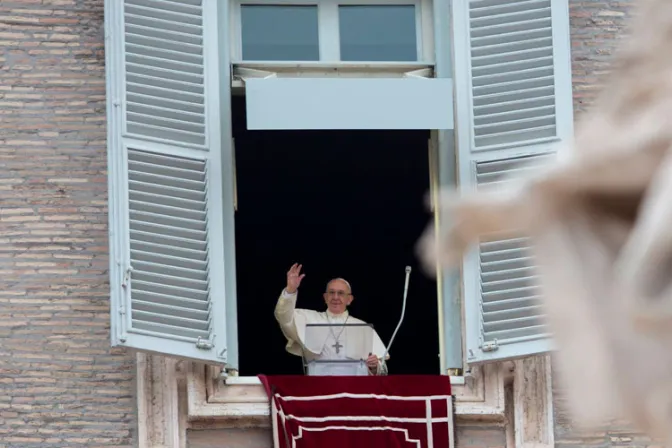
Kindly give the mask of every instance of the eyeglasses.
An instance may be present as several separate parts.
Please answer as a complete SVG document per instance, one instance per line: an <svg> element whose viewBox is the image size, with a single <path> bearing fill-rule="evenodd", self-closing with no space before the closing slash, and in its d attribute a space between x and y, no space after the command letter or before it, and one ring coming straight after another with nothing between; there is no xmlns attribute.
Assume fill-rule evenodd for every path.
<svg viewBox="0 0 672 448"><path fill-rule="evenodd" d="M330 296L345 297L351 295L351 293L347 293L346 291L338 290L339 291L333 290L329 290L325 293Z"/></svg>

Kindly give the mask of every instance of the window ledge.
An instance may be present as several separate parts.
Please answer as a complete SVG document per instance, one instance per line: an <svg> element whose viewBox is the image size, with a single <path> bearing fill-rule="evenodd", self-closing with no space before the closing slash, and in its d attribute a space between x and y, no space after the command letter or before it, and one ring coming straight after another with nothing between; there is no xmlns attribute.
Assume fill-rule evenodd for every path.
<svg viewBox="0 0 672 448"><path fill-rule="evenodd" d="M434 78L434 62L428 62L255 62L239 61L232 63L232 85L233 93L240 93L244 91L245 80L251 78L281 77L302 78L341 77L346 78L394 78L411 77Z"/></svg>
<svg viewBox="0 0 672 448"><path fill-rule="evenodd" d="M230 421L234 425L243 421L247 425L268 427L270 413L267 396L258 377L229 377L223 380L217 369L203 366L193 365L188 374L189 421L204 420ZM456 403L455 419L460 422L481 421L505 422L504 411L504 383L503 366L498 364L474 368L470 375L463 377L452 377L451 382Z"/></svg>
<svg viewBox="0 0 672 448"><path fill-rule="evenodd" d="M434 67L434 62L416 62L412 61L406 62L399 62L355 61L351 62L335 61L331 62L323 61L232 61L232 65L234 69L238 67L248 68L260 70L281 71L310 70L372 70L407 71Z"/></svg>
<svg viewBox="0 0 672 448"><path fill-rule="evenodd" d="M245 385L261 385L259 378L255 376L232 376L224 378L224 384L228 386ZM458 377L451 377L450 379L451 385L465 385L465 377L462 376Z"/></svg>
<svg viewBox="0 0 672 448"><path fill-rule="evenodd" d="M161 356L139 353L137 357L138 415L140 447L165 446L165 440L185 440L187 429L241 428L248 427L267 428L271 426L270 412L267 395L257 377L239 377L222 380L219 368ZM451 381L455 398L455 424L475 424L481 422L493 422L506 425L508 446L533 446L541 448L552 448L554 444L552 418L553 410L551 370L550 356L539 356L516 361L508 367L503 363L490 364L474 367L469 375L455 378ZM508 410L505 415L505 399L504 384L510 382ZM534 428L526 431L513 430L514 428ZM512 375L505 377L508 370Z"/></svg>

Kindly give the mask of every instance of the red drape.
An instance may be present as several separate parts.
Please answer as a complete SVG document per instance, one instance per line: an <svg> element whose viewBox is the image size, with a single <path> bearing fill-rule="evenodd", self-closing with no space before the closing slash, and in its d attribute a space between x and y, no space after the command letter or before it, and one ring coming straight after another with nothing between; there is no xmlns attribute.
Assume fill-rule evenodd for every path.
<svg viewBox="0 0 672 448"><path fill-rule="evenodd" d="M375 377L308 376L271 376L259 375L271 401L276 448L356 448L360 447L375 448L381 447L448 448L452 433L452 400L449 376L407 375Z"/></svg>

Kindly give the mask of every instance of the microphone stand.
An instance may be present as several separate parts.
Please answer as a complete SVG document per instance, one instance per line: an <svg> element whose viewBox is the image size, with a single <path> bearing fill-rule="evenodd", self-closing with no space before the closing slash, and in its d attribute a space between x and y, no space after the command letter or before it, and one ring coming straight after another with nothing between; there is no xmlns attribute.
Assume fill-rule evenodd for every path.
<svg viewBox="0 0 672 448"><path fill-rule="evenodd" d="M411 271L411 267L406 265L405 272L405 281L403 295L403 299L401 316L397 326L383 355L381 359L381 371L386 371L386 361L387 355L391 346L402 323L404 318L408 291L409 279Z"/></svg>

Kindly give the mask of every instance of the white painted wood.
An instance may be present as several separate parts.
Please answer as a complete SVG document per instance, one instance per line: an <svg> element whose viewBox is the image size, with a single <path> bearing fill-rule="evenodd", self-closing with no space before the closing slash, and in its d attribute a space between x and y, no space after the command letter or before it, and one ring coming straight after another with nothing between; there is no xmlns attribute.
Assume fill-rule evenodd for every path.
<svg viewBox="0 0 672 448"><path fill-rule="evenodd" d="M550 161L561 146L572 138L573 121L569 35L569 14L567 0L556 0L484 2L473 0L456 0L453 4L454 62L457 144L460 189L465 192L483 188L499 186L498 182L534 171L546 161ZM518 358L553 350L551 336L544 322L544 311L539 298L539 284L534 267L535 260L529 256L529 242L515 234L490 242L484 242L467 255L463 262L463 285L466 361L470 364ZM520 168L525 164L531 164L525 169Z"/></svg>
<svg viewBox="0 0 672 448"><path fill-rule="evenodd" d="M232 191L224 180L230 161L229 139L222 139L218 35L217 0L160 2L147 2L143 0L107 0L105 4L108 147L109 224L112 345L222 364L227 362L226 299L234 290L226 283L236 276L231 263L225 263L225 238L232 239L232 228L225 227L224 221L232 217ZM226 82L223 94L228 96L230 84Z"/></svg>
<svg viewBox="0 0 672 448"><path fill-rule="evenodd" d="M293 129L451 129L453 125L452 92L452 79L309 79L269 78L248 80L246 84L247 126L249 130L262 129L272 130Z"/></svg>

